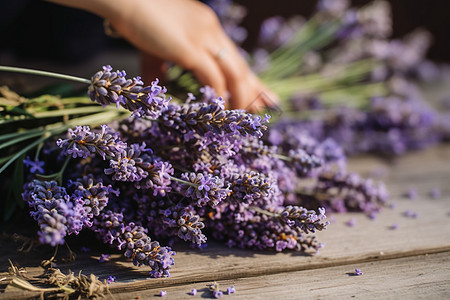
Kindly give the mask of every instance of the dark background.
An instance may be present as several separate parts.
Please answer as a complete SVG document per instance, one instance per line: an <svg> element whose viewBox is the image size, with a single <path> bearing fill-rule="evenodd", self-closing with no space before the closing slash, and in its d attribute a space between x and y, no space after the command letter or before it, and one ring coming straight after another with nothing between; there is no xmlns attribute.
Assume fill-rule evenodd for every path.
<svg viewBox="0 0 450 300"><path fill-rule="evenodd" d="M0 0L0 52L8 51L18 58L47 59L72 63L84 60L112 47L128 47L125 42L109 38L104 35L101 19L86 12L64 7L43 1L31 0ZM390 0L393 11L394 38L403 36L418 27L422 27L430 31L434 35L434 40L429 52L429 56L432 60L450 62L450 0ZM243 44L244 48L251 48L257 37L257 31L262 20L268 17L276 15L288 16L299 14L309 16L314 9L317 1L303 0L237 0L236 2L248 7L248 14L242 23L249 33L249 39ZM352 6L360 6L371 1L365 0L352 0ZM170 12L168 12L168 22L170 22Z"/></svg>
<svg viewBox="0 0 450 300"><path fill-rule="evenodd" d="M431 32L434 38L428 56L431 60L450 62L450 0L390 0L393 16L393 38L401 37L419 27L424 28ZM300 0L238 0L236 2L248 8L248 14L243 23L249 32L249 37L244 46L249 47L254 43L257 36L257 30L262 20L270 16L276 15L289 16L297 14L308 16L313 12L317 1ZM372 1L367 0L352 0L352 6L361 6Z"/></svg>

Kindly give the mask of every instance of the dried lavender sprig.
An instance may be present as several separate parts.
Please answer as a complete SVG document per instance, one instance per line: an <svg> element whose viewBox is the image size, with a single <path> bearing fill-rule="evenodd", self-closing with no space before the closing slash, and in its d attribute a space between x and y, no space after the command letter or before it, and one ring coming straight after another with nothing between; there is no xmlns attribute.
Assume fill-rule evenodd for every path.
<svg viewBox="0 0 450 300"><path fill-rule="evenodd" d="M92 101L97 102L105 106L114 103L117 107L121 106L130 111L136 116L141 117L146 116L152 119L158 118L162 112L166 109L170 98L166 99L166 88L158 85L159 81L158 79L152 82L150 86L145 86L140 77L133 78L133 80L125 78L126 74L125 71L112 71L112 66L103 66L103 70L97 72L91 79L91 84L89 87L88 93Z"/></svg>
<svg viewBox="0 0 450 300"><path fill-rule="evenodd" d="M124 222L122 213L117 213L108 211L101 214L98 218L94 219L94 223L92 229L102 238L104 242L116 247L120 250L125 250L124 256L133 259L133 263L138 266L147 265L153 270L150 273L152 277L157 277L170 276L169 270L174 263L172 256L176 253L169 247L160 246L159 242L151 240L147 233L146 229L131 222L127 224Z"/></svg>
<svg viewBox="0 0 450 300"><path fill-rule="evenodd" d="M102 124L100 132L92 132L89 126L77 126L75 130L71 129L68 130L68 139L58 139L57 144L61 149L62 147L64 155L72 155L73 158L80 157L85 158L92 154L98 153L104 160L106 155L113 157L121 150L126 148L126 143L122 142L116 133L112 133L109 127Z"/></svg>

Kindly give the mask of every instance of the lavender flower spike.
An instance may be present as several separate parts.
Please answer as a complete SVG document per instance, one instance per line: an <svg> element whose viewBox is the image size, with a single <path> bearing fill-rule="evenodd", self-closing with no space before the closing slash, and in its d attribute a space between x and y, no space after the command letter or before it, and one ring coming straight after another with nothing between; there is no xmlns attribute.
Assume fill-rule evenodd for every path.
<svg viewBox="0 0 450 300"><path fill-rule="evenodd" d="M207 237L200 231L205 227L204 223L200 221L200 216L194 214L191 210L190 212L186 212L182 215L181 215L177 221L177 225L179 226L178 235L180 238L186 241L190 241L195 244L200 245L203 243L206 243Z"/></svg>
<svg viewBox="0 0 450 300"><path fill-rule="evenodd" d="M180 175L184 183L180 183L180 188L182 193L187 197L193 199L198 207L201 207L207 204L213 207L218 204L227 197L229 192L229 188L224 188L224 180L217 176L213 176L210 174L205 175L201 173L184 173Z"/></svg>
<svg viewBox="0 0 450 300"><path fill-rule="evenodd" d="M108 175L112 175L112 180L134 182L137 189L152 189L154 195L159 194L163 196L170 191L171 177L174 171L170 163L164 161L160 161L145 152L152 152L152 149L147 149L145 143L141 144L133 144L125 150L121 150L114 158L110 160L110 168L107 168L103 171Z"/></svg>
<svg viewBox="0 0 450 300"><path fill-rule="evenodd" d="M74 198L74 202L79 203L83 206L86 219L85 220L86 225L91 226L91 220L94 216L98 216L101 210L106 207L109 199L109 193L112 192L117 194L118 191L112 189L111 185L104 186L101 180L94 184L94 180L93 175L89 175L75 181L69 181L70 187L74 189L72 197Z"/></svg>
<svg viewBox="0 0 450 300"><path fill-rule="evenodd" d="M311 231L314 233L316 229L321 230L325 229L329 222L322 223L320 222L326 218L324 208L319 208L319 216L312 210L308 210L302 207L292 206L288 206L281 212L280 216L290 227L295 226L307 233Z"/></svg>
<svg viewBox="0 0 450 300"><path fill-rule="evenodd" d="M115 103L117 107L121 106L130 111L138 117L147 116L153 119L158 118L167 107L170 98L166 100L166 88L158 85L158 79L152 82L150 86L145 86L140 77L133 78L133 80L125 78L126 74L125 71L117 71L113 72L111 66L103 66L103 71L98 71L91 79L91 84L89 88L88 93L92 101L100 103L104 106Z"/></svg>
<svg viewBox="0 0 450 300"><path fill-rule="evenodd" d="M172 256L176 253L168 247L163 247L156 241L151 241L151 239L147 234L146 229L131 222L127 224L123 221L123 214L107 211L94 220L93 230L106 242L116 247L120 250L125 250L124 256L133 259L133 263L138 266L147 265L153 270L150 273L152 277L170 276L169 270L174 263Z"/></svg>
<svg viewBox="0 0 450 300"><path fill-rule="evenodd" d="M25 201L27 201L32 210L30 214L38 223L40 228L39 235L40 242L44 244L49 244L53 246L64 243L64 237L69 234L73 233L77 233L83 228L83 209L81 205L72 203L64 188L59 186L53 181L48 182L44 181L35 180L26 184L22 196Z"/></svg>
<svg viewBox="0 0 450 300"><path fill-rule="evenodd" d="M263 131L267 129L265 123L269 122L270 117L268 114L263 118L253 115L242 110L224 110L224 100L220 98L213 100L209 104L203 103L198 103L180 106L176 105L170 105L166 111L161 115L162 123L165 126L175 130L179 130L186 134L188 131L193 130L202 135L210 131L216 133L232 133L237 135L246 136L251 135L259 138L263 136Z"/></svg>
<svg viewBox="0 0 450 300"><path fill-rule="evenodd" d="M105 155L113 157L121 150L126 148L126 143L121 141L117 134L113 133L111 129L106 125L102 125L99 133L92 132L89 126L77 126L75 130L69 129L68 132L68 139L58 139L57 144L61 149L62 147L64 155L72 155L73 158L80 157L85 158L92 154L97 153L105 160Z"/></svg>

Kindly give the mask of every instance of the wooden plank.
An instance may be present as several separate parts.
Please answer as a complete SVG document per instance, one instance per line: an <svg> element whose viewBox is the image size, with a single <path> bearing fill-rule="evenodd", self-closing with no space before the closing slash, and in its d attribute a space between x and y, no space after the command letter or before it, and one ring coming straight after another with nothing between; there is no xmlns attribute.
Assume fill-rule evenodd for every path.
<svg viewBox="0 0 450 300"><path fill-rule="evenodd" d="M235 286L237 292L229 296L224 295L223 299L276 299L338 299L345 298L380 299L450 299L450 251L438 254L417 256L397 259L346 265L334 267L285 273L247 278L239 278L231 280L218 281L220 289L225 292L228 287ZM145 299L154 298L162 290L167 292L166 299L188 299L211 298L211 293L206 286L214 282L212 280L206 282L163 288L114 295L115 299ZM354 268L358 268L364 273L360 276L353 276ZM194 288L198 290L198 294L194 297L187 294Z"/></svg>
<svg viewBox="0 0 450 300"><path fill-rule="evenodd" d="M360 214L335 214L335 221L326 231L318 233L319 240L327 244L319 255L309 255L289 252L285 253L261 252L238 249L229 249L219 243L212 242L207 249L199 250L175 246L177 252L175 265L171 277L157 280L148 279L147 269L134 267L118 254L113 254L109 263L99 264L97 260L101 252L80 255L75 263L60 265L62 270L70 269L76 272L82 269L85 274L94 273L102 279L114 274L119 282L110 287L114 292L154 288L214 280L221 280L307 270L321 268L418 255L426 253L436 253L450 250L450 191L448 181L450 177L450 146L444 146L422 152L414 153L399 159L394 166L390 168L386 178L389 190L393 191L393 199L397 205L395 209L386 209L373 221ZM13 257L22 262L33 262L35 267L44 255L24 257L14 253L8 246L0 250L0 277L5 276L7 257ZM385 166L385 162L372 158L357 158L352 160L351 167L368 173L380 166ZM419 198L414 201L401 197L411 184L418 188ZM427 195L428 189L435 186L442 188L442 198L433 200ZM419 213L418 219L408 218L402 215L407 209ZM36 276L43 272L38 268L29 268L29 276ZM345 223L353 217L356 221L355 227L350 227ZM393 230L388 227L398 224L398 229ZM3 252L8 249L8 253Z"/></svg>

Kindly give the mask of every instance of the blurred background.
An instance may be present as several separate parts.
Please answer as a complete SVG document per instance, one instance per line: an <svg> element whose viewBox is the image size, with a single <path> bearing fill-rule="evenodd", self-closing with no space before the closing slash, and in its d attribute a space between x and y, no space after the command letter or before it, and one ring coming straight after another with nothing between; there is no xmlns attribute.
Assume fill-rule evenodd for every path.
<svg viewBox="0 0 450 300"><path fill-rule="evenodd" d="M393 34L392 38L398 38L403 36L417 28L424 28L432 33L434 39L428 53L429 58L436 61L446 62L450 62L450 2L445 0L389 0L392 9L393 23ZM293 0L277 1L265 0L261 1L255 0L237 0L235 2L248 8L247 15L243 21L242 25L248 30L248 38L243 47L252 47L256 41L260 25L263 20L274 15L280 15L286 17L298 14L305 16L307 18L313 14L317 5L317 1L297 1ZM351 0L351 6L360 7L372 1L367 0Z"/></svg>
<svg viewBox="0 0 450 300"><path fill-rule="evenodd" d="M16 0L12 1L1 0L0 25L0 64L41 68L68 73L79 76L89 76L103 64L112 64L119 69L126 68L132 76L139 73L137 51L123 40L111 38L104 34L103 20L98 17L86 12L64 7L43 1ZM424 1L391 0L393 19L393 38L401 37L419 27L424 28L432 33L433 39L428 55L431 60L441 62L450 62L450 23L449 18L450 2L445 0ZM277 15L287 17L300 14L306 18L310 17L317 5L317 1L308 1L286 0L282 1L260 0L237 0L235 2L247 8L247 13L241 24L248 32L247 38L241 46L249 52L255 46L260 26L264 19ZM24 87L17 81L17 77L0 73L0 84L9 84L18 89L27 91L30 86ZM352 6L360 7L371 1L365 0L352 0Z"/></svg>

